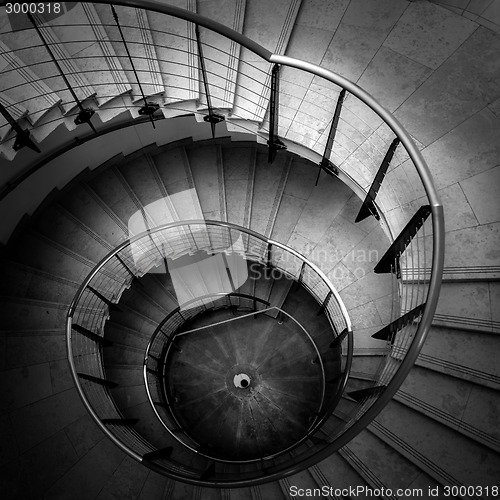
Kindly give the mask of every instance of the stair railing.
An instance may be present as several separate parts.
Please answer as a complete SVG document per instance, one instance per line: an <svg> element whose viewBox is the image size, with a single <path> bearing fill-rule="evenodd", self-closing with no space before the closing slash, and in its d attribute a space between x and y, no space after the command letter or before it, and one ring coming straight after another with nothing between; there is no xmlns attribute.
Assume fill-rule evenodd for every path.
<svg viewBox="0 0 500 500"><path fill-rule="evenodd" d="M102 0L95 3L129 6L179 18L230 39L268 63L268 72L246 61L240 61L240 76L249 81L239 106L224 122L234 130L248 130L264 142L270 138L270 120L266 115L271 91L272 68L279 67L279 84L273 112L273 146L278 139L284 147L316 162L320 173L338 176L365 200L365 213L378 218L392 244L377 271L391 273L397 281L394 298L397 305L390 323L374 335L386 345L387 353L370 390L351 395L359 405L340 434L329 436L296 460L296 467L285 471L267 472L269 479L298 471L322 459L348 442L382 410L400 386L414 363L429 331L438 300L444 259L444 220L442 204L425 161L412 139L396 118L356 84L324 68L290 57L272 53L241 34L212 20L158 1L144 0L127 0L116 2ZM79 336L86 351L79 354L79 365L88 378L83 382L96 397L104 398L109 387L102 371L94 366L99 357L99 343L91 335L103 327L111 304L116 303L131 277L121 272L122 264L109 260L95 278L93 287L97 294L87 288L83 293ZM75 120L75 110L53 119L40 120L41 125L30 123L22 109L38 97L29 97L23 102L2 101L2 115L7 122L0 127L3 148L37 147L35 141L43 126L55 128L56 124ZM73 131L66 143L56 145L56 151L43 152L38 160L36 152L29 152L18 177L12 179L2 192L4 198L41 168L49 168L51 160L91 139L81 131ZM117 128L139 123L139 106L131 104L114 104L122 120L119 124L96 126L97 135L110 134ZM298 92L302 92L304 107L315 106L317 116L306 115L288 125L290 110L296 112L288 101ZM165 111L165 117L188 112L199 117L203 112L185 103L179 103ZM308 94L301 85L300 74L313 75L320 83ZM217 110L215 95L216 85L209 81L211 71L207 64L205 75L211 91L213 113ZM380 131L371 122L370 113L389 127ZM250 83L265 82L260 93L253 92ZM6 93L19 90L18 86L0 89ZM123 262L133 265L130 255L123 255ZM115 417L109 417L107 425L116 426ZM217 62L214 56L210 62L205 49L205 63ZM50 115L50 107L38 113ZM328 311L330 301L320 303ZM51 62L48 54L47 59L36 64ZM126 426L118 425L116 431L120 431ZM15 67L4 71L9 75ZM331 318L338 314L332 310ZM392 164L385 163L386 156ZM75 85L75 92L82 90Z"/></svg>
<svg viewBox="0 0 500 500"><path fill-rule="evenodd" d="M253 483L267 481L268 471L264 472L263 467L286 469L296 465L294 449L307 448L312 435L318 432L319 425L328 419L332 399L340 399L348 379L353 350L352 330L347 312L337 292L319 268L292 249L246 228L220 221L192 220L175 222L144 231L121 244L101 261L83 282L70 306L67 318L67 347L71 372L78 392L89 412L104 433L124 451L137 460L165 475L196 484L217 484L234 485L243 479L238 475L217 474L212 478L201 478L203 470L196 475L188 464L182 464L174 449L166 451L145 440L134 428L138 420L124 417L112 394L117 384L107 372L102 350L113 345L105 334L105 325L110 316L120 310L120 298L123 292L148 272L168 272L166 261L174 255L176 259L199 250L211 255L228 252L278 270L289 279L294 280L309 291L328 319L331 329L331 341L342 354L342 365L336 384L331 387L332 395L329 399L330 404L313 424L306 435L292 448L254 463L254 470L248 472L247 480ZM206 308L205 301L211 303L213 298L200 296L193 299L193 309L186 312L179 308L173 310L157 328L145 354L144 376L153 406L159 402L150 394L154 384L147 375L155 371L159 352L152 353L161 333L166 334L179 328L191 314L195 315ZM262 303L266 301L235 292L224 294L226 301L239 295L252 307L255 301ZM210 460L214 459L194 449L188 439L175 436L185 449ZM167 241L170 254L165 252Z"/></svg>

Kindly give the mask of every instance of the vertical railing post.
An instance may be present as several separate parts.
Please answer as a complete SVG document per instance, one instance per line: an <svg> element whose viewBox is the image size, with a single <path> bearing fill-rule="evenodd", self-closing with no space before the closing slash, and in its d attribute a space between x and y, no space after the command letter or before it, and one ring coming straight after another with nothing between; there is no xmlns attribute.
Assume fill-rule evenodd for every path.
<svg viewBox="0 0 500 500"><path fill-rule="evenodd" d="M425 303L424 303L417 306L405 314L395 320L391 323L375 333L370 336L375 339L388 341L392 344L394 340L396 333L412 322L423 314L425 307Z"/></svg>
<svg viewBox="0 0 500 500"><path fill-rule="evenodd" d="M322 169L329 175L338 175L339 172L338 167L331 162L330 157L333 149L333 145L337 130L342 107L346 93L346 89L342 89L339 95L333 117L322 159L319 164L320 167L316 181L317 186Z"/></svg>
<svg viewBox="0 0 500 500"><path fill-rule="evenodd" d="M213 111L210 92L209 90L208 77L203 54L203 49L200 36L199 28L200 27L196 26L195 30L197 46L201 72L202 80L206 97L208 110L208 115L203 118L204 121L210 123L211 126L212 138L215 139L215 125L220 122L225 120L224 116Z"/></svg>
<svg viewBox="0 0 500 500"><path fill-rule="evenodd" d="M221 252L222 257L226 271L229 282L231 289L232 292L234 293L236 290L233 278L231 274L231 271L225 252Z"/></svg>
<svg viewBox="0 0 500 500"><path fill-rule="evenodd" d="M144 106L139 109L139 115L148 115L154 129L156 128L154 122L153 115L159 108L159 104L152 102L148 102L143 90L141 83L132 58L129 49L122 31L118 16L115 9L113 5L111 5L111 10L121 37L123 43L136 80L144 103Z"/></svg>
<svg viewBox="0 0 500 500"><path fill-rule="evenodd" d="M294 290L298 290L300 288L303 278L305 267L305 262L302 262L298 278L294 285Z"/></svg>
<svg viewBox="0 0 500 500"><path fill-rule="evenodd" d="M396 137L392 142L380 166L369 190L365 199L355 220L356 223L359 222L372 215L378 220L380 220L380 215L379 215L374 202L388 169L397 147L400 143L400 139Z"/></svg>
<svg viewBox="0 0 500 500"><path fill-rule="evenodd" d="M276 318L279 325L283 324L284 319L284 315L281 309L278 312L277 318Z"/></svg>
<svg viewBox="0 0 500 500"><path fill-rule="evenodd" d="M72 323L71 328L80 334L101 345L104 347L108 347L113 345L113 342L83 327L75 323Z"/></svg>
<svg viewBox="0 0 500 500"><path fill-rule="evenodd" d="M345 328L340 334L336 336L329 346L331 348L335 348L339 346L340 346L343 341L347 336L349 332L347 328Z"/></svg>
<svg viewBox="0 0 500 500"><path fill-rule="evenodd" d="M377 264L374 269L374 273L396 273L399 280L400 276L400 257L424 223L427 218L431 213L431 209L429 205L425 205L420 207L418 211L414 215L391 245L384 255Z"/></svg>
<svg viewBox="0 0 500 500"><path fill-rule="evenodd" d="M117 253L116 256L117 259L124 268L131 278L131 282L140 287L143 288L144 286L139 279L125 262Z"/></svg>
<svg viewBox="0 0 500 500"><path fill-rule="evenodd" d="M326 309L331 298L333 294L333 292L331 291L329 291L324 300L317 314L317 316L321 315Z"/></svg>
<svg viewBox="0 0 500 500"><path fill-rule="evenodd" d="M5 119L16 133L15 141L13 147L14 151L19 151L22 147L26 146L38 153L41 153L40 149L37 147L31 139L29 130L23 130L19 124L15 120L0 101L0 113Z"/></svg>
<svg viewBox="0 0 500 500"><path fill-rule="evenodd" d="M278 149L286 149L285 144L279 139L278 134L279 95L279 78L280 66L276 64L272 67L271 82L270 108L269 113L269 139L267 143L269 147L268 154L268 163L273 163Z"/></svg>
<svg viewBox="0 0 500 500"><path fill-rule="evenodd" d="M106 297L91 286L87 284L87 288L97 297L108 306L110 310L120 311L121 313L121 308L119 307L117 303L115 303L108 299Z"/></svg>
<svg viewBox="0 0 500 500"><path fill-rule="evenodd" d="M59 73L63 79L75 102L80 110L74 121L77 126L85 122L90 126L95 134L96 130L94 126L91 122L91 118L95 112L92 108L84 108L63 71L62 68L44 37L35 20L31 13L28 13L27 16L32 24L55 65Z"/></svg>
<svg viewBox="0 0 500 500"><path fill-rule="evenodd" d="M271 267L272 257L272 245L269 241L267 246L266 253L266 267L269 268Z"/></svg>

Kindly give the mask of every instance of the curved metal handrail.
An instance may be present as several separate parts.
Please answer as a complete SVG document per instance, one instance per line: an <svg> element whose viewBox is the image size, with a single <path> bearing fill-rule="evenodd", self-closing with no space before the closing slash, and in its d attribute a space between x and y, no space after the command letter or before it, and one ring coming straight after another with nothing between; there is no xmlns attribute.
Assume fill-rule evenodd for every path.
<svg viewBox="0 0 500 500"><path fill-rule="evenodd" d="M280 243L265 237L250 229L227 222L200 219L198 220L178 221L164 224L142 232L123 242L102 259L88 275L78 289L68 309L66 328L66 343L71 374L75 384L76 389L86 408L96 423L104 433L108 437L125 452L140 462L144 462L143 457L137 453L117 438L103 423L89 402L84 392L75 366L72 342L72 319L81 297L92 281L99 273L101 269L123 250L144 238L150 239L152 235L165 230L185 226L214 226L243 232L250 235L268 245L273 245L293 255L301 261L306 263L324 282L335 299L342 313L348 333L347 340L348 348L346 356L346 361L340 382L337 389L336 398L340 398L347 382L352 361L353 351L352 340L352 326L346 309L339 295L326 276L316 265L308 261L298 252ZM196 480L171 473L172 476L194 484L200 484L200 480ZM324 419L320 419L309 433L301 439L301 443L307 439ZM160 472L165 472L155 464L148 462L148 466ZM252 484L266 481L273 475L267 475L264 480L255 479L251 480ZM334 332L336 331L335 325L327 314ZM293 278L286 270L280 268L281 272ZM200 301L199 297L190 301ZM213 481L205 484L214 485ZM235 485L234 480L231 485ZM285 453L288 449L281 452Z"/></svg>

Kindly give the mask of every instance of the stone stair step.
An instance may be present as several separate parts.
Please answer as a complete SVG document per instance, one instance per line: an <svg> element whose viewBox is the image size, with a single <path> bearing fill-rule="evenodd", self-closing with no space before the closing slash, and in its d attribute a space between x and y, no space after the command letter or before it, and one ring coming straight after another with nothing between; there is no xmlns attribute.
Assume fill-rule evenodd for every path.
<svg viewBox="0 0 500 500"><path fill-rule="evenodd" d="M148 19L152 37L156 52L166 94L166 104L175 107L176 103L195 100L199 97L198 60L194 28L192 24L173 17L159 14L149 14ZM192 0L175 0L171 5L196 12L196 3Z"/></svg>
<svg viewBox="0 0 500 500"><path fill-rule="evenodd" d="M25 106L16 103L16 102L9 98L9 96L3 92L0 92L0 102L14 119L14 120L18 121L24 118L28 115L28 111ZM6 119L2 115L0 118L0 141L6 139L11 131L11 128Z"/></svg>
<svg viewBox="0 0 500 500"><path fill-rule="evenodd" d="M224 177L221 152L218 144L203 145L207 147L193 146L186 148L187 155L193 176L194 184L199 200L203 214L205 219L226 221L226 203L224 191Z"/></svg>
<svg viewBox="0 0 500 500"><path fill-rule="evenodd" d="M133 406L121 410L125 418L136 418L139 420L133 428L141 434L154 446L160 449L170 446L174 449L173 454L187 456L183 446L179 444L177 440L164 428L154 413L149 402L149 401Z"/></svg>
<svg viewBox="0 0 500 500"><path fill-rule="evenodd" d="M34 125L48 112L53 108L60 105L61 101L61 97L45 83L44 79L39 76L30 68L25 67L24 63L19 59L14 50L1 40L0 43L0 68L3 74L1 91L6 94L9 99L24 106L28 111L28 116L30 123Z"/></svg>
<svg viewBox="0 0 500 500"><path fill-rule="evenodd" d="M23 37L17 36L16 32L4 32L1 38L15 53L25 66L34 67L36 72L40 79L45 81L60 98L61 110L67 113L75 108L77 104L38 34L28 21L28 28L23 33ZM96 93L85 75L80 73L80 69L75 61L69 54L65 44L59 40L53 29L38 15L33 15L35 21L45 41L56 58L78 99L82 102L92 97Z"/></svg>
<svg viewBox="0 0 500 500"><path fill-rule="evenodd" d="M285 498L292 498L302 491L313 491L318 488L318 483L313 475L309 470L304 470L293 475L287 478L279 480L279 483ZM331 498L333 497L327 496L325 498Z"/></svg>
<svg viewBox="0 0 500 500"><path fill-rule="evenodd" d="M124 499L127 495L133 498L137 498L146 485L150 474L148 470L139 463L130 457L125 457L124 459L114 472L110 479L99 493L99 498L105 499L110 498L116 495Z"/></svg>
<svg viewBox="0 0 500 500"><path fill-rule="evenodd" d="M59 205L54 205L46 208L45 215L46 216L35 221L34 226L36 230L46 237L54 241L58 244L70 250L95 263L99 262L103 258L114 248L112 246L97 236L93 231L70 214Z"/></svg>
<svg viewBox="0 0 500 500"><path fill-rule="evenodd" d="M447 282L442 284L440 296L433 323L437 327L453 328L462 330L485 332L492 334L498 334L500 325L499 319L495 309L490 305L497 302L500 291L500 284L496 282L472 282ZM423 297L424 285L407 285L403 290L402 300L408 304L413 297ZM408 307L402 311L407 312Z"/></svg>
<svg viewBox="0 0 500 500"><path fill-rule="evenodd" d="M83 74L95 90L98 105L101 106L118 95L128 93L131 88L124 71L102 24L97 11L93 5L81 4L52 19L50 25L55 36L64 43L70 58L74 60Z"/></svg>
<svg viewBox="0 0 500 500"><path fill-rule="evenodd" d="M0 294L35 299L40 299L69 304L76 293L79 286L78 282L71 281L63 278L11 260L0 259L0 268L2 275L2 279L0 285Z"/></svg>
<svg viewBox="0 0 500 500"><path fill-rule="evenodd" d="M169 312L174 310L178 305L176 298L167 288L165 288L157 278L157 273L149 273L142 277L140 282L143 284L143 288L142 292L146 294L153 299L156 303L160 304ZM168 280L168 275L163 278ZM172 285L170 282L170 287L172 290Z"/></svg>
<svg viewBox="0 0 500 500"><path fill-rule="evenodd" d="M182 143L162 148L153 157L158 182L168 199L179 220L187 220L191 219L200 220L204 218L197 191L196 191L192 173L186 151L182 144L186 144L186 141L180 141ZM209 246L209 242L206 228L202 225L190 226L190 231L193 235L194 241L199 250Z"/></svg>
<svg viewBox="0 0 500 500"><path fill-rule="evenodd" d="M135 75L110 7L106 5L96 5L95 8L103 25L109 39L124 71L132 90L133 101L138 101L142 99L142 92L147 98L157 95L162 96L165 90L162 78L158 59L148 18L147 12L141 9L119 6L115 6L120 26L127 44L127 48L132 58L134 67L139 77L140 87ZM138 105L144 105L142 100Z"/></svg>
<svg viewBox="0 0 500 500"><path fill-rule="evenodd" d="M218 110L231 110L234 103L241 46L207 29L200 28L200 38L203 44L203 51L212 106ZM245 16L246 0L220 2L208 1L203 2L198 5L198 13L206 17L211 18L241 33ZM202 87L200 87L200 104L205 110L206 106L206 98Z"/></svg>
<svg viewBox="0 0 500 500"><path fill-rule="evenodd" d="M394 492L399 488L403 490L411 487L416 478L422 473L420 469L391 447L369 432L365 430L339 451L341 455L366 482L373 489L389 488L393 491L392 495L385 495L389 498L399 498Z"/></svg>
<svg viewBox="0 0 500 500"><path fill-rule="evenodd" d="M323 482L326 481L328 485L341 490L346 489L347 493L352 493L351 487L356 491L357 498L369 499L372 495L366 494L366 489L368 485L364 477L339 453L334 453L321 462L311 468L310 471L313 476L319 475L323 478ZM359 491L356 489L359 487Z"/></svg>
<svg viewBox="0 0 500 500"><path fill-rule="evenodd" d="M260 169L256 170L255 174L252 203L253 207L250 222L250 229L268 237L272 232L276 216L290 168L290 159L282 155L277 157L273 164L269 165L269 169ZM260 147L257 152L257 163L267 162L267 149Z"/></svg>
<svg viewBox="0 0 500 500"><path fill-rule="evenodd" d="M104 337L114 343L123 348L128 347L135 349L140 349L144 352L145 349L150 338L147 334L142 334L134 329L113 321L112 317L106 323L104 330ZM112 350L113 346L108 349Z"/></svg>
<svg viewBox="0 0 500 500"><path fill-rule="evenodd" d="M53 269L57 269L61 279L77 283L81 283L88 275L95 265L95 263L87 259L59 244L47 238L35 231L30 229L22 235L16 243L15 252L10 253L8 257L22 264L26 263L31 267L37 269L46 274L52 274ZM117 298L124 286L123 282L117 280L115 274L105 271L101 274L99 288L103 287L117 291Z"/></svg>
<svg viewBox="0 0 500 500"><path fill-rule="evenodd" d="M274 306L281 309L289 293L291 293L293 287L295 282L293 280L289 279L282 273L275 273L273 276L272 287L269 294L268 302L269 301L273 307ZM278 317L278 311L274 311L270 313L274 317Z"/></svg>
<svg viewBox="0 0 500 500"><path fill-rule="evenodd" d="M102 199L84 182L71 189L59 202L66 210L88 227L92 229L97 235L114 247L123 242L127 237L127 227L120 222L114 213L110 211L108 207Z"/></svg>
<svg viewBox="0 0 500 500"><path fill-rule="evenodd" d="M89 180L88 184L95 193L107 206L109 211L116 216L124 227L128 227L129 220L138 209L131 198L123 185L117 177L115 168L105 168L99 175Z"/></svg>
<svg viewBox="0 0 500 500"><path fill-rule="evenodd" d="M132 329L145 336L152 334L157 324L157 322L153 320L148 316L140 312L125 304L119 304L120 310L114 311L112 312L111 319L118 324L125 326Z"/></svg>
<svg viewBox="0 0 500 500"><path fill-rule="evenodd" d="M129 365L121 363L108 363L106 367L106 376L111 380L120 380L122 386L136 386L144 384L143 377L143 369L142 365L140 366Z"/></svg>
<svg viewBox="0 0 500 500"><path fill-rule="evenodd" d="M142 290L140 286L135 286L126 290L122 295L120 303L125 305L158 323L163 320L166 315L171 311L167 309L161 304L157 302Z"/></svg>
<svg viewBox="0 0 500 500"><path fill-rule="evenodd" d="M479 225L474 221L475 226L467 227L460 227L446 232L445 255L443 278L444 283L465 282L477 282L486 281L491 282L500 280L500 268L497 260L494 256L495 249L499 245L498 231L500 223L494 222ZM430 262L413 262L410 252L406 252L402 270L403 279L410 281L419 279L428 283L430 276ZM430 237L420 238L418 248L431 252L431 244ZM473 261L465 256L474 255ZM494 177L489 181L496 182ZM423 205L426 200L422 200Z"/></svg>
<svg viewBox="0 0 500 500"><path fill-rule="evenodd" d="M154 164L151 155L146 153L146 154L133 158L120 166L120 171L128 185L141 204L142 208L150 217L156 226L169 223L179 219L168 198L157 183L154 174Z"/></svg>
<svg viewBox="0 0 500 500"><path fill-rule="evenodd" d="M289 294L283 305L282 309L290 314L300 323L301 323L308 332L314 339L320 336L326 331L331 328L327 319L324 315L317 315L320 309L320 305L302 286L299 289Z"/></svg>
<svg viewBox="0 0 500 500"><path fill-rule="evenodd" d="M370 355L362 356L358 355L353 357L352 362L351 372L359 376L369 378L374 376L379 368L380 364L384 358L379 355Z"/></svg>
<svg viewBox="0 0 500 500"><path fill-rule="evenodd" d="M499 468L499 461L498 454L493 453L483 445L462 435L442 424L437 422L423 414L397 402L392 401L368 428L372 432L394 449L400 453L437 481L443 484L484 484L485 480L478 469L471 464L481 461L482 467L492 470ZM421 439L427 432L436 438L431 440ZM414 424L410 426L406 425L408 416ZM464 457L460 450L468 450Z"/></svg>
<svg viewBox="0 0 500 500"><path fill-rule="evenodd" d="M54 361L62 362L66 362L66 342L65 331L63 328L53 329L41 329L35 330L28 329L22 330L7 330L4 334L4 347L6 354L6 359L2 366L6 370L21 367L28 367Z"/></svg>
<svg viewBox="0 0 500 500"><path fill-rule="evenodd" d="M167 495L170 490L174 488L175 481L152 471L149 471L148 476L140 493L137 499L140 500L147 500L151 498L169 498Z"/></svg>
<svg viewBox="0 0 500 500"><path fill-rule="evenodd" d="M497 391L439 373L434 372L420 367L414 367L394 397L397 401L410 407L486 446L497 452L500 450L500 441L495 430L495 424L499 396ZM433 387L432 391L426 390L426 387Z"/></svg>
<svg viewBox="0 0 500 500"><path fill-rule="evenodd" d="M67 308L69 304L62 304L58 302L54 302L42 300L28 299L20 297L8 297L2 297L1 307L3 320L3 328L10 330L22 330L29 329L36 320L39 329L57 329L65 324ZM27 315L25 312L32 311Z"/></svg>
<svg viewBox="0 0 500 500"><path fill-rule="evenodd" d="M499 348L495 335L486 332L482 333L478 331L472 334L466 330L460 330L452 328L432 326L422 350L417 359L416 364L423 367L494 389L500 389L500 378L499 367L496 361Z"/></svg>
<svg viewBox="0 0 500 500"><path fill-rule="evenodd" d="M294 158L290 170L278 210L271 237L277 241L284 243L288 242L291 235L309 198L314 192L314 185L317 173L310 163L298 158Z"/></svg>
<svg viewBox="0 0 500 500"><path fill-rule="evenodd" d="M49 438L41 452L45 455L45 460L33 458L33 463L43 463L50 475L44 477L42 482L39 476L30 483L35 496L42 488L52 497L63 496L68 494L76 498L83 491L90 497L96 497L104 486L110 479L116 469L124 459L124 453L107 439L102 439L87 453L82 457L78 457L68 462L65 467L55 467L58 463L57 458L63 457L67 460L68 455L60 452L51 451L52 447L46 445L53 442L64 450L64 442L58 441L52 442ZM55 475L55 472L63 470L64 474ZM68 439L70 447L72 442ZM24 473L29 474L29 469ZM88 481L91 476L93 481Z"/></svg>
<svg viewBox="0 0 500 500"><path fill-rule="evenodd" d="M132 365L140 365L144 357L145 345L143 349L138 348L134 348L128 345L119 344L114 342L112 347L103 347L103 362L105 366L108 363L114 364L118 363ZM115 379L112 381L119 384L122 380ZM125 386L130 386L130 384L126 382Z"/></svg>
<svg viewBox="0 0 500 500"><path fill-rule="evenodd" d="M246 8L243 34L266 47L273 52L283 54L285 50L292 31L293 25L301 4L300 0L290 1L285 0L274 4L270 7L262 1L248 3ZM271 65L262 60L246 49L240 51L239 76L236 88L236 95L232 115L239 118L254 120L259 122L263 120L268 107ZM265 12L265 17L261 14Z"/></svg>
<svg viewBox="0 0 500 500"><path fill-rule="evenodd" d="M270 294L272 290L273 283L272 278L272 274L270 274L274 271L270 268L266 268L266 266L254 264L253 269L254 275L259 278L255 280L254 292L255 296L270 303Z"/></svg>
<svg viewBox="0 0 500 500"><path fill-rule="evenodd" d="M251 500L258 500L262 498L272 498L278 500L283 500L287 498L281 489L278 482L271 482L265 484L256 486L252 488L251 495L252 493Z"/></svg>
<svg viewBox="0 0 500 500"><path fill-rule="evenodd" d="M251 215L255 173L256 147L254 143L239 142L230 144L222 149L227 213L227 221L244 227L249 227ZM243 192L245 197L242 197Z"/></svg>
<svg viewBox="0 0 500 500"><path fill-rule="evenodd" d="M368 380L356 378L350 376L346 386L345 392L349 397L349 393L352 392L372 387L376 385L373 380Z"/></svg>
<svg viewBox="0 0 500 500"><path fill-rule="evenodd" d="M178 296L178 287L174 286L170 273L153 273L148 275L148 280L153 280L157 286L159 286L176 305L176 307L179 303Z"/></svg>

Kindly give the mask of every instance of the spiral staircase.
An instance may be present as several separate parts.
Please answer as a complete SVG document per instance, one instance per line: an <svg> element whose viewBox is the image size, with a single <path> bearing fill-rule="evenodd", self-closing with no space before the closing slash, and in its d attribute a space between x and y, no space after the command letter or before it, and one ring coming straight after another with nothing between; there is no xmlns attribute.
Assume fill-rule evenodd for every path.
<svg viewBox="0 0 500 500"><path fill-rule="evenodd" d="M2 498L283 499L320 491L325 498L433 496L430 490L460 498L496 498L500 476L498 267L500 86L498 11L494 2L321 1L177 0L165 4L151 1L89 4L45 3L46 12L0 14L0 102L1 238L1 401L0 490ZM441 197L446 215L446 244L443 227Z"/></svg>

